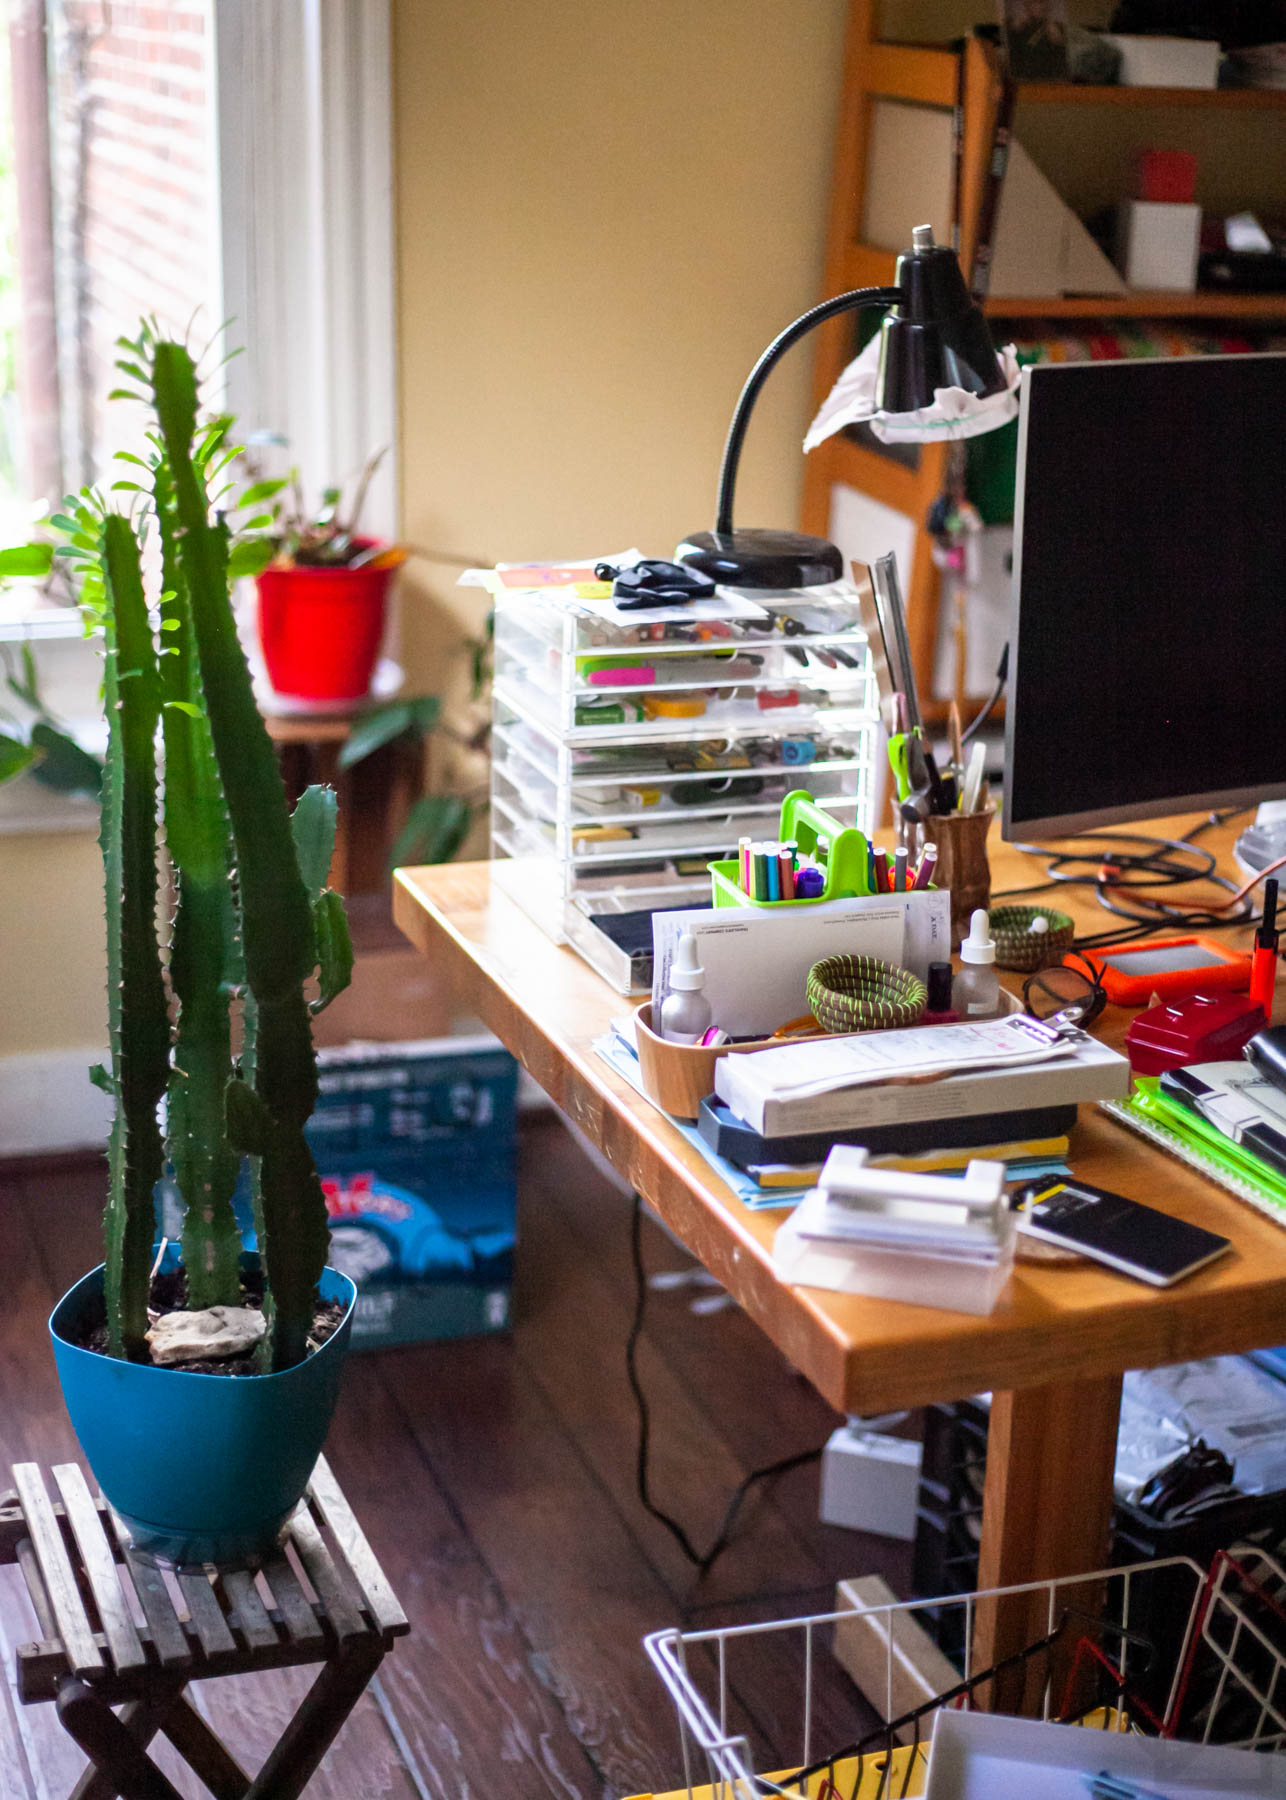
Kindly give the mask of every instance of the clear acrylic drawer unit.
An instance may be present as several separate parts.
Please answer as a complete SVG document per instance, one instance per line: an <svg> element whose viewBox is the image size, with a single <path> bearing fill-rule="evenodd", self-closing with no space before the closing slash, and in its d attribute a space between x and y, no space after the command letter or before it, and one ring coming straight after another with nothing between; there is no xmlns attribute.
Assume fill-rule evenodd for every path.
<svg viewBox="0 0 1286 1800"><path fill-rule="evenodd" d="M509 863L496 877L558 942L570 941L625 992L647 985L642 953L629 965L627 914L651 953L645 913L660 907L709 903L708 861L733 853L740 836L774 838L782 799L803 787L842 823L871 827L878 725L876 689L855 587L840 582L822 589L734 596L758 616L718 620L695 618L682 606L629 625L578 599L575 589L513 590L496 595L491 855ZM608 945L609 917L621 925Z"/></svg>

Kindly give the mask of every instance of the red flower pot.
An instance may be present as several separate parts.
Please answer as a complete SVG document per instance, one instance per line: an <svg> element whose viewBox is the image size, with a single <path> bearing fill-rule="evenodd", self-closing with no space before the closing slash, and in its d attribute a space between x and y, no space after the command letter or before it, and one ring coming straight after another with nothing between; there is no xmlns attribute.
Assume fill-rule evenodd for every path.
<svg viewBox="0 0 1286 1800"><path fill-rule="evenodd" d="M370 690L385 629L389 588L403 559L400 552L389 550L391 560L354 569L314 567L267 568L257 577L259 637L268 677L275 692L286 698L343 704L364 698Z"/></svg>

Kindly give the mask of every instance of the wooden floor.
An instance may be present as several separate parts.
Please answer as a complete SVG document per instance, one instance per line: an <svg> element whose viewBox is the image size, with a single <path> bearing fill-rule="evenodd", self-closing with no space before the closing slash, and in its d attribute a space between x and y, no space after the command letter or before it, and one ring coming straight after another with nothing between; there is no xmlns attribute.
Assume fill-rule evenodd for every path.
<svg viewBox="0 0 1286 1800"><path fill-rule="evenodd" d="M522 1127L518 1323L513 1335L353 1356L327 1452L411 1618L413 1634L383 1664L383 1703L369 1694L307 1790L308 1800L432 1796L437 1800L591 1800L677 1786L681 1773L672 1709L640 1646L647 1630L684 1621L719 1623L825 1609L837 1577L877 1571L905 1590L905 1548L817 1523L817 1466L796 1470L746 1506L735 1543L710 1576L698 1583L668 1534L641 1511L633 1491L637 1431L622 1361L634 1294L629 1255L630 1201L551 1115L530 1114ZM730 1491L747 1470L823 1441L837 1420L739 1311L692 1312L702 1288L681 1287L652 1292L640 1363L654 1422L654 1493L702 1545L713 1535ZM101 1163L0 1169L0 1476L15 1459L61 1460L78 1455L55 1382L44 1321L54 1299L96 1260ZM0 1683L0 1795L6 1800L62 1800L80 1768L47 1707L21 1708ZM208 1684L198 1700L244 1761L256 1768L305 1684L301 1675ZM732 1715L766 1757L780 1760L799 1672L766 1652L732 1694ZM0 1648L11 1683L13 1645L35 1634L16 1570L0 1568ZM828 1725L842 1738L869 1723L854 1689L836 1672L824 1697ZM690 1259L649 1225L645 1250L651 1270L682 1270Z"/></svg>

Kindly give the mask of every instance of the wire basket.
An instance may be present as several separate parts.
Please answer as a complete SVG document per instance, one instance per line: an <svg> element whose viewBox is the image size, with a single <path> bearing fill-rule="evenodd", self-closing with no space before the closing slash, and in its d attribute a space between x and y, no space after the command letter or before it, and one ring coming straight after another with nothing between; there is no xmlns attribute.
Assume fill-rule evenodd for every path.
<svg viewBox="0 0 1286 1800"><path fill-rule="evenodd" d="M645 1638L645 1649L677 1708L684 1782L676 1793L690 1800L759 1800L768 1795L823 1800L893 1800L922 1793L934 1712L946 1707L1022 1712L1027 1716L1167 1738L1281 1753L1286 1741L1286 1568L1258 1548L1218 1553L1208 1571L1186 1556L1045 1582L770 1622L693 1631L661 1630ZM959 1680L910 1705L906 1637L919 1609L961 1613ZM1131 1624L1132 1591L1141 1576L1178 1583L1189 1595L1186 1627L1177 1643L1155 1644ZM761 1692L769 1669L776 1717L742 1728L742 1667ZM843 1673L834 1648L839 1633L861 1632L865 1702ZM985 1667L979 1645L999 1641L1009 1646Z"/></svg>

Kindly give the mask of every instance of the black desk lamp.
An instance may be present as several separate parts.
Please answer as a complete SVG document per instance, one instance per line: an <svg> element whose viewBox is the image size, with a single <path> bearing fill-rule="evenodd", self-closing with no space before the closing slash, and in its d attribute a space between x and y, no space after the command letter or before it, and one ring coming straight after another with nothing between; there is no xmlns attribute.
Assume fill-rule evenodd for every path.
<svg viewBox="0 0 1286 1800"><path fill-rule="evenodd" d="M768 374L785 352L816 326L844 312L877 305L891 309L881 323L875 410L901 415L933 406L936 389L955 387L982 399L1008 387L981 310L971 301L954 250L934 243L931 226L915 227L912 251L898 258L895 286L855 290L824 301L790 324L761 355L743 388L725 443L719 487L715 530L692 533L676 550L676 558L703 571L720 583L743 588L782 589L823 584L841 577L842 555L829 541L792 531L733 527L733 500L740 455L751 412ZM957 435L947 428L939 436Z"/></svg>

